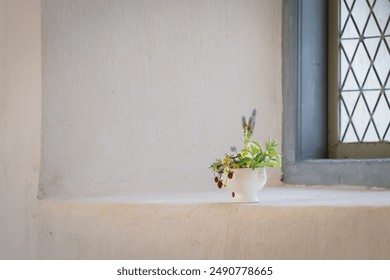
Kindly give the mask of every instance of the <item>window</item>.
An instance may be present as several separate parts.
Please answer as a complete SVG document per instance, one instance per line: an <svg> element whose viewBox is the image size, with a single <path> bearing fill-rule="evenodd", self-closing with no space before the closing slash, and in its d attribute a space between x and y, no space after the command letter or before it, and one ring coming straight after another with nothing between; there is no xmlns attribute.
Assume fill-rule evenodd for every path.
<svg viewBox="0 0 390 280"><path fill-rule="evenodd" d="M328 1L324 0L315 1L307 0L283 0L283 28L282 32L283 50L283 148L283 179L285 183L300 184L310 184L333 185L339 184L390 187L390 158L370 158L362 157L358 159L333 159L328 149L328 136L332 133L328 133L328 104L328 79Z"/></svg>
<svg viewBox="0 0 390 280"><path fill-rule="evenodd" d="M390 33L389 22L390 2L386 0L331 0L329 8L329 119L329 151L330 157L341 158L351 158L390 157L390 96L389 73L390 62L389 47Z"/></svg>

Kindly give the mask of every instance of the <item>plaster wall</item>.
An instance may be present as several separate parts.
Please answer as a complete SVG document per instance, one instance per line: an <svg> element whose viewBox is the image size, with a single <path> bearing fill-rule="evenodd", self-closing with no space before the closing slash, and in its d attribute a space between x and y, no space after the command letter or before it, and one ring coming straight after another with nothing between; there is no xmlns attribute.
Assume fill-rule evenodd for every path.
<svg viewBox="0 0 390 280"><path fill-rule="evenodd" d="M43 2L43 99L41 195L83 196L155 191L180 191L205 190L215 187L208 166L217 157L222 157L232 145L241 146L241 114L249 115L255 106L259 111L255 136L262 143L269 137L281 140L281 1L233 0L224 1L138 0L129 1L123 0L110 1L96 0L53 0ZM280 184L280 172L274 170L269 177L269 184Z"/></svg>
<svg viewBox="0 0 390 280"><path fill-rule="evenodd" d="M40 4L39 0L0 0L0 259L4 258L13 259L33 257L36 239L37 219L37 189L39 177L40 161L41 101L41 71Z"/></svg>

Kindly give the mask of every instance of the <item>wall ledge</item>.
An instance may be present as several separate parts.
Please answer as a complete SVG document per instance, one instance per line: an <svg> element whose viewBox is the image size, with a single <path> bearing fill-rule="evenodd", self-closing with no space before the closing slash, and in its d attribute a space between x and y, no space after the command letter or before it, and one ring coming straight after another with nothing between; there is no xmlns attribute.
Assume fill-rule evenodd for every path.
<svg viewBox="0 0 390 280"><path fill-rule="evenodd" d="M260 204L231 203L230 192L218 190L207 192L137 194L107 197L81 198L46 198L39 201L41 222L38 243L38 258L49 259L390 259L390 225L388 218L390 214L390 191L377 189L333 188L284 186L282 187L266 187L261 191Z"/></svg>
<svg viewBox="0 0 390 280"><path fill-rule="evenodd" d="M332 187L326 186L297 186L286 185L275 187L269 186L260 191L259 196L260 203L244 203L232 202L231 193L228 189L207 191L192 192L188 191L184 192L144 192L107 196L83 197L66 197L56 196L43 198L42 201L75 202L83 203L124 204L220 204L247 205L252 207L273 206L285 206L304 207L327 206L348 207L355 206L390 207L390 190L385 188L365 187L337 186Z"/></svg>

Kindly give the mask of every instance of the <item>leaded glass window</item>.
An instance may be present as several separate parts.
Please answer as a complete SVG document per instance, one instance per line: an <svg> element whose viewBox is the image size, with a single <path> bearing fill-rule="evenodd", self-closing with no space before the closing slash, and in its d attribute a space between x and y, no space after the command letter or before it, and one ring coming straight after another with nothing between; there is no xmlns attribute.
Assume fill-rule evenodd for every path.
<svg viewBox="0 0 390 280"><path fill-rule="evenodd" d="M339 118L338 122L339 128L338 139L340 143L383 142L390 142L390 85L389 81L390 55L390 30L389 26L390 0L339 0L339 7L339 80L339 96L338 100L339 112Z"/></svg>

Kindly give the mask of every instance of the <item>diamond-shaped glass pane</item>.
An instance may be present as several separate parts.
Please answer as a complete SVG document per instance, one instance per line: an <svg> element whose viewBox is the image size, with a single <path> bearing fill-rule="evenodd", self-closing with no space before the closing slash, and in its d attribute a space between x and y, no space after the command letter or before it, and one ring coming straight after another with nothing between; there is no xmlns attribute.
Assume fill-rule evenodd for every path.
<svg viewBox="0 0 390 280"><path fill-rule="evenodd" d="M377 56L374 63L375 68L378 74L382 84L384 85L388 74L389 73L390 61L390 57L389 53L386 48L385 44L382 40L377 54Z"/></svg>
<svg viewBox="0 0 390 280"><path fill-rule="evenodd" d="M370 16L368 20L367 25L364 31L364 35L365 37L376 36L378 35L380 31L379 32L378 25L376 23L374 16L373 17L370 13Z"/></svg>
<svg viewBox="0 0 390 280"><path fill-rule="evenodd" d="M341 85L344 90L357 90L359 87L354 76L354 73L350 70L349 69L351 60L352 62L355 54L356 54L359 41L357 40L346 40L342 42L341 61L340 65L341 69L340 68L341 76Z"/></svg>
<svg viewBox="0 0 390 280"><path fill-rule="evenodd" d="M377 51L380 44L380 38L367 38L364 40L364 44L369 55L371 59L374 59Z"/></svg>
<svg viewBox="0 0 390 280"><path fill-rule="evenodd" d="M357 91L344 91L346 92L342 92L342 96L344 104L345 109L347 110L347 114L348 114L351 116L354 110L355 104L357 103L359 96L359 92Z"/></svg>
<svg viewBox="0 0 390 280"><path fill-rule="evenodd" d="M385 30L385 28L389 20L390 2L389 0L377 0L373 8L374 13L380 28L383 33Z"/></svg>
<svg viewBox="0 0 390 280"><path fill-rule="evenodd" d="M390 13L390 0L384 0L368 1L364 0L340 0L340 18L341 22L339 31L340 39L340 76L339 129L339 140L344 143L355 142L365 142L388 141L390 122L390 105L387 93L389 84L390 66L389 37L386 33L388 29Z"/></svg>
<svg viewBox="0 0 390 280"><path fill-rule="evenodd" d="M370 119L370 115L366 106L363 98L359 98L359 99L356 105L354 113L352 117L352 121L356 130L359 139L362 139L365 131Z"/></svg>
<svg viewBox="0 0 390 280"><path fill-rule="evenodd" d="M361 34L363 34L363 31L370 12L369 7L366 1L356 1L352 11L353 15L353 18L357 26L360 33Z"/></svg>
<svg viewBox="0 0 390 280"><path fill-rule="evenodd" d="M346 24L344 28L344 32L342 34L344 39L354 38L358 38L359 36L358 30L357 30L355 25L352 19L352 17L349 17L347 20Z"/></svg>
<svg viewBox="0 0 390 280"><path fill-rule="evenodd" d="M358 84L357 84L356 80L352 71L349 71L346 78L344 83L343 90L358 90L359 88Z"/></svg>
<svg viewBox="0 0 390 280"><path fill-rule="evenodd" d="M342 43L343 52L346 56L346 59L351 62L353 58L355 53L356 53L359 42L359 40L357 39L353 39L351 40L343 40Z"/></svg>
<svg viewBox="0 0 390 280"><path fill-rule="evenodd" d="M380 89L381 87L380 83L375 72L374 68L370 68L368 74L366 81L363 87L363 89Z"/></svg>
<svg viewBox="0 0 390 280"><path fill-rule="evenodd" d="M352 63L352 67L354 71L356 78L360 85L362 85L367 73L370 66L370 60L364 47L362 43L360 43L356 52L354 59Z"/></svg>
<svg viewBox="0 0 390 280"><path fill-rule="evenodd" d="M376 109L373 115L373 119L377 128L379 134L381 138L383 138L387 128L390 122L390 108L386 102L384 95L382 94L380 98Z"/></svg>
<svg viewBox="0 0 390 280"><path fill-rule="evenodd" d="M378 137L373 123L371 122L367 128L367 130L364 137L363 141L366 142L375 142L379 141L379 139Z"/></svg>
<svg viewBox="0 0 390 280"><path fill-rule="evenodd" d="M347 128L347 130L345 134L343 139L343 143L348 143L357 142L358 140L356 135L353 129L352 125L349 125Z"/></svg>
<svg viewBox="0 0 390 280"><path fill-rule="evenodd" d="M380 92L381 91L367 91L363 93L365 101L366 101L368 108L370 112L374 112L376 106L379 98Z"/></svg>

